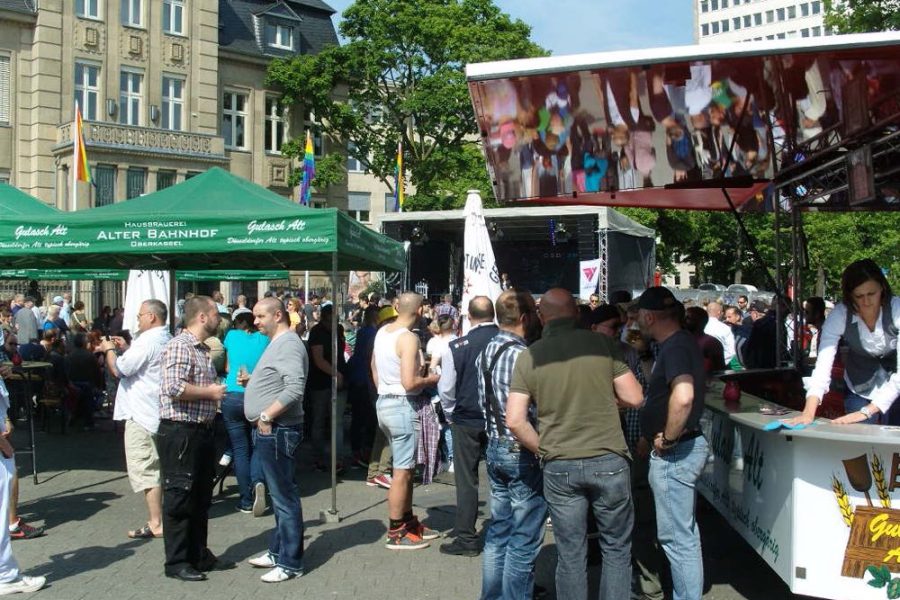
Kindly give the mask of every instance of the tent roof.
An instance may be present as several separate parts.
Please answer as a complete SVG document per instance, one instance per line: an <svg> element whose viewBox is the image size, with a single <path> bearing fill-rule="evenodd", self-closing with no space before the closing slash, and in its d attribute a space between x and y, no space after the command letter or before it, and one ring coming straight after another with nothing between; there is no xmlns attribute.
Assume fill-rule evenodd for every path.
<svg viewBox="0 0 900 600"><path fill-rule="evenodd" d="M543 219L549 218L572 217L596 215L599 229L606 229L638 237L655 238L656 234L654 230L641 225L616 210L607 207L585 206L518 206L516 207L483 209L485 220L489 222L497 220L506 225L521 222L524 227L528 221L539 219L543 224ZM386 214L381 216L380 223L397 222L441 222L453 227L462 228L465 220L464 209L456 210L411 212Z"/></svg>
<svg viewBox="0 0 900 600"><path fill-rule="evenodd" d="M337 253L337 269L401 270L406 262L402 245L367 228L337 209L313 209L300 206L266 189L216 167L175 186L131 200L88 210L0 220L0 258L11 268L114 268L198 270L233 269L332 269L332 253Z"/></svg>
<svg viewBox="0 0 900 600"><path fill-rule="evenodd" d="M59 214L58 210L11 185L0 182L0 211L2 211L0 218L26 218L33 215L38 215Z"/></svg>

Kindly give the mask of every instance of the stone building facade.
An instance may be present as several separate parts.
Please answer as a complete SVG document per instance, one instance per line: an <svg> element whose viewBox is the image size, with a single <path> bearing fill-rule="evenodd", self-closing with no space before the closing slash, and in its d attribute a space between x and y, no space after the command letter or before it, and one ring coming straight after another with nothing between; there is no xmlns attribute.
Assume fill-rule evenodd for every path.
<svg viewBox="0 0 900 600"><path fill-rule="evenodd" d="M265 85L266 65L275 57L318 52L324 45L338 43L330 6L318 0L40 0L0 0L0 178L60 209L85 208L116 202L167 187L217 165L288 197L297 193L287 185L293 164L278 152L282 142L316 127L301 110L287 110L280 104L278 91ZM75 195L71 175L74 106L77 99L83 114L86 149L95 184L78 183ZM330 186L313 197L313 203L347 209L346 184ZM316 150L321 156L327 150L328 140L316 134Z"/></svg>

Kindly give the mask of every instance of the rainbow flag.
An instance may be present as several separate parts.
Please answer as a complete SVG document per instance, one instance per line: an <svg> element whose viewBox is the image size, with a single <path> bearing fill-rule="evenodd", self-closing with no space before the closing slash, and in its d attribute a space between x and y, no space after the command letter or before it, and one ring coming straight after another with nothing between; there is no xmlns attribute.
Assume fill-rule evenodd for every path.
<svg viewBox="0 0 900 600"><path fill-rule="evenodd" d="M92 177L86 154L83 131L83 122L77 99L75 105L75 130L73 134L73 157L74 177L75 181L81 181L93 183Z"/></svg>
<svg viewBox="0 0 900 600"><path fill-rule="evenodd" d="M398 142L398 146L395 170L395 191L394 195L395 201L395 212L402 212L404 201L403 159L402 150L402 142Z"/></svg>
<svg viewBox="0 0 900 600"><path fill-rule="evenodd" d="M300 192L300 203L305 206L309 206L311 197L311 183L315 176L315 161L313 144L310 131L307 130L306 140L303 164L303 177Z"/></svg>

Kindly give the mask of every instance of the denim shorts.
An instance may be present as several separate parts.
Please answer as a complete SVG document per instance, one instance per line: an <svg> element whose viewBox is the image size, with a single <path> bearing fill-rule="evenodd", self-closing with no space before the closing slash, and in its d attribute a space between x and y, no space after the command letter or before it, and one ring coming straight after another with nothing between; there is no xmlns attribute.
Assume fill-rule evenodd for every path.
<svg viewBox="0 0 900 600"><path fill-rule="evenodd" d="M399 469L414 469L416 462L415 458L417 443L416 420L417 416L412 404L411 397L398 395L380 395L377 400L376 409L379 425L389 440L393 457L393 467Z"/></svg>

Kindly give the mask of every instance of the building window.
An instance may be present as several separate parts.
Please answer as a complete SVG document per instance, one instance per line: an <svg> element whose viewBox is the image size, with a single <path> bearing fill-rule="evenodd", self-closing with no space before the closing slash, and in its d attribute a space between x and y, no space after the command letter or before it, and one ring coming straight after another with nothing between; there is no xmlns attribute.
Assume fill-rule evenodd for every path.
<svg viewBox="0 0 900 600"><path fill-rule="evenodd" d="M709 10L709 4L708 0L702 0L700 4L702 14L703 13L707 13Z"/></svg>
<svg viewBox="0 0 900 600"><path fill-rule="evenodd" d="M242 149L246 148L246 141L245 137L247 116L247 95L237 92L225 91L223 99L222 128L222 134L224 138L226 147L233 148Z"/></svg>
<svg viewBox="0 0 900 600"><path fill-rule="evenodd" d="M115 203L116 191L116 185L117 167L114 165L96 165L92 173L95 183L95 206L103 206Z"/></svg>
<svg viewBox="0 0 900 600"><path fill-rule="evenodd" d="M721 29L723 33L728 32L730 28L728 19L725 19L721 21Z"/></svg>
<svg viewBox="0 0 900 600"><path fill-rule="evenodd" d="M719 6L719 4L718 0L711 0L711 7L713 11L718 10Z"/></svg>
<svg viewBox="0 0 900 600"><path fill-rule="evenodd" d="M728 8L729 4L729 1L727 0L721 0L721 6L723 9Z"/></svg>
<svg viewBox="0 0 900 600"><path fill-rule="evenodd" d="M396 201L393 193L389 192L385 192L385 198L384 213L390 213L395 212L395 207Z"/></svg>
<svg viewBox="0 0 900 600"><path fill-rule="evenodd" d="M185 0L163 0L163 31L168 34L180 35L184 35L185 29L184 23L185 5Z"/></svg>
<svg viewBox="0 0 900 600"><path fill-rule="evenodd" d="M285 112L286 110L277 97L266 97L265 147L267 152L277 154L281 154L281 148L286 139L287 121Z"/></svg>
<svg viewBox="0 0 900 600"><path fill-rule="evenodd" d="M801 17L805 17L809 16L809 4L807 3L803 3L800 5Z"/></svg>
<svg viewBox="0 0 900 600"><path fill-rule="evenodd" d="M816 26L812 28L812 35L813 37L817 37L822 35L820 26Z"/></svg>
<svg viewBox="0 0 900 600"><path fill-rule="evenodd" d="M808 28L804 28L800 30L801 36L802 38L806 38L810 36L810 32Z"/></svg>
<svg viewBox="0 0 900 600"><path fill-rule="evenodd" d="M164 75L162 81L162 128L165 129L179 131L183 129L183 122L184 92L185 82L182 78Z"/></svg>
<svg viewBox="0 0 900 600"><path fill-rule="evenodd" d="M785 20L785 9L783 8L778 8L776 11L777 16L777 20L780 22Z"/></svg>
<svg viewBox="0 0 900 600"><path fill-rule="evenodd" d="M732 28L736 30L741 28L741 21L740 17L734 17L732 20Z"/></svg>
<svg viewBox="0 0 900 600"><path fill-rule="evenodd" d="M75 5L76 16L93 19L99 19L100 9L99 4L101 0L76 0Z"/></svg>
<svg viewBox="0 0 900 600"><path fill-rule="evenodd" d="M120 75L119 118L120 124L133 125L137 126L141 124L142 105L142 86L143 74L138 72L123 70Z"/></svg>
<svg viewBox="0 0 900 600"><path fill-rule="evenodd" d="M11 118L11 62L9 56L0 55L0 124L5 125L9 125Z"/></svg>
<svg viewBox="0 0 900 600"><path fill-rule="evenodd" d="M813 15L819 14L821 11L821 2L818 0L814 0L816 1L811 2L811 11Z"/></svg>
<svg viewBox="0 0 900 600"><path fill-rule="evenodd" d="M773 23L775 20L775 15L774 10L767 10L766 13L766 23Z"/></svg>
<svg viewBox="0 0 900 600"><path fill-rule="evenodd" d="M777 34L777 39L784 39L786 38L786 34L783 32Z"/></svg>
<svg viewBox="0 0 900 600"><path fill-rule="evenodd" d="M356 157L357 151L354 143L349 143L347 150L347 162L346 167L348 172L365 172L366 169L362 162Z"/></svg>
<svg viewBox="0 0 900 600"><path fill-rule="evenodd" d="M748 14L743 16L743 25L745 28L751 26L751 15Z"/></svg>
<svg viewBox="0 0 900 600"><path fill-rule="evenodd" d="M796 18L796 6L787 6L787 15L788 19L792 19Z"/></svg>
<svg viewBox="0 0 900 600"><path fill-rule="evenodd" d="M712 33L714 34L718 34L720 29L720 25L718 21L715 21L711 23L712 29Z"/></svg>
<svg viewBox="0 0 900 600"><path fill-rule="evenodd" d="M266 42L268 46L285 50L293 50L294 46L294 42L293 27L279 24L266 24L265 30L266 36Z"/></svg>
<svg viewBox="0 0 900 600"><path fill-rule="evenodd" d="M126 199L130 199L138 197L144 194L146 181L147 169L136 167L130 167L127 171Z"/></svg>
<svg viewBox="0 0 900 600"><path fill-rule="evenodd" d="M156 187L157 191L162 190L175 185L177 173L173 170L159 170L157 173L157 185Z"/></svg>
<svg viewBox="0 0 900 600"><path fill-rule="evenodd" d="M3 170L1 171L0 172L0 184L10 184L10 175L9 171Z"/></svg>
<svg viewBox="0 0 900 600"><path fill-rule="evenodd" d="M142 0L121 0L121 21L123 25L133 27L142 27Z"/></svg>
<svg viewBox="0 0 900 600"><path fill-rule="evenodd" d="M762 24L762 13L757 13L753 14L754 24L758 26Z"/></svg>
<svg viewBox="0 0 900 600"><path fill-rule="evenodd" d="M78 102L83 118L87 120L97 120L98 116L99 88L99 80L100 66L83 63L75 63L75 100Z"/></svg>
<svg viewBox="0 0 900 600"><path fill-rule="evenodd" d="M355 192L348 192L348 213L358 221L367 223L370 222L371 202L369 193Z"/></svg>
<svg viewBox="0 0 900 600"><path fill-rule="evenodd" d="M186 180L190 179L202 173L202 171L187 171L185 177Z"/></svg>
<svg viewBox="0 0 900 600"><path fill-rule="evenodd" d="M705 23L701 25L702 32L702 36L708 36L709 34L709 24Z"/></svg>

